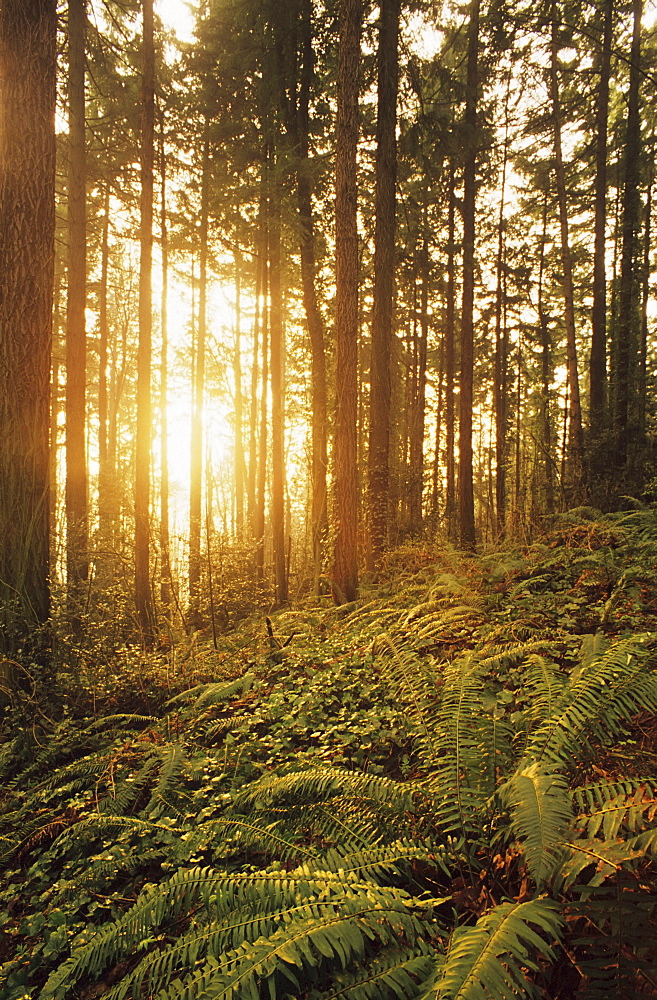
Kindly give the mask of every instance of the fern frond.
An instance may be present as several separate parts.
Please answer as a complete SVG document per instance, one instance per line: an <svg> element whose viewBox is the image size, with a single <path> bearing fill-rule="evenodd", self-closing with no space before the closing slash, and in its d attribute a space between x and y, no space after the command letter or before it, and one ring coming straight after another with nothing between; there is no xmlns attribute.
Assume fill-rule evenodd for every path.
<svg viewBox="0 0 657 1000"><path fill-rule="evenodd" d="M380 1000L384 997L397 998L397 1000L412 1000L417 997L428 979L435 974L437 962L442 959L434 950L422 942L418 942L415 948L400 948L387 951L373 960L363 969L347 973L338 973L335 977L333 987L327 992L313 994L313 1000Z"/></svg>
<svg viewBox="0 0 657 1000"><path fill-rule="evenodd" d="M642 661L645 657L645 642L639 637L620 641L611 646L603 655L595 659L566 686L564 693L551 718L538 727L528 740L526 755L537 761L546 760L558 767L565 767L591 753L591 738L608 739L619 734L627 721L639 710L657 711L657 675L644 670Z"/></svg>
<svg viewBox="0 0 657 1000"><path fill-rule="evenodd" d="M513 998L527 994L526 970L538 971L538 956L547 961L554 959L554 944L560 939L562 920L557 904L551 900L541 898L521 903L503 903L479 920L474 928L459 928L454 934L438 979L428 992L422 994L421 1000L486 1000L492 997Z"/></svg>
<svg viewBox="0 0 657 1000"><path fill-rule="evenodd" d="M422 784L433 797L437 820L446 832L458 831L465 834L482 826L489 790L483 788L483 746L487 724L483 718L482 697L483 686L476 661L470 658L453 662L445 667L442 697L436 717L435 730L429 751L430 757L426 763L434 770Z"/></svg>
<svg viewBox="0 0 657 1000"><path fill-rule="evenodd" d="M249 672L234 680L201 684L178 694L173 697L166 703L166 707L174 707L178 705L187 703L191 705L192 710L197 711L210 705L229 700L238 694L244 693L251 688L255 680L255 675Z"/></svg>
<svg viewBox="0 0 657 1000"><path fill-rule="evenodd" d="M572 820L572 806L564 777L559 774L547 772L535 763L522 766L498 791L499 799L511 812L511 831L519 840L531 876L539 888L548 880L562 858L564 838Z"/></svg>

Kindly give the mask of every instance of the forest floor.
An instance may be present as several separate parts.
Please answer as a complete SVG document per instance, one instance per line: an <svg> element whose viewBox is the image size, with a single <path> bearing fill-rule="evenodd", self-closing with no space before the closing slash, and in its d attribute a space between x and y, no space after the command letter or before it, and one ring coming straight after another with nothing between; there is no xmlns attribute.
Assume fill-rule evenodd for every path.
<svg viewBox="0 0 657 1000"><path fill-rule="evenodd" d="M558 516L536 544L469 557L445 547L410 545L390 554L377 584L360 601L339 608L314 600L270 617L255 617L214 641L206 631L149 654L128 647L111 655L78 649L75 670L63 663L50 701L17 691L0 718L0 998L273 998L329 999L541 997L546 1000L657 997L657 506L607 515L585 508Z"/></svg>

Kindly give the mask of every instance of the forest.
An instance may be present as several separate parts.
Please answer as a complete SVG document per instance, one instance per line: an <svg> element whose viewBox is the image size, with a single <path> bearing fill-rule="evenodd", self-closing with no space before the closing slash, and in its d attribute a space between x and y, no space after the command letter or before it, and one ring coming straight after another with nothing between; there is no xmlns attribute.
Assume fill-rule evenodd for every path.
<svg viewBox="0 0 657 1000"><path fill-rule="evenodd" d="M629 1000L657 996L657 240L652 226L657 118L657 6L644 0L0 0L0 1000L504 1000Z"/></svg>

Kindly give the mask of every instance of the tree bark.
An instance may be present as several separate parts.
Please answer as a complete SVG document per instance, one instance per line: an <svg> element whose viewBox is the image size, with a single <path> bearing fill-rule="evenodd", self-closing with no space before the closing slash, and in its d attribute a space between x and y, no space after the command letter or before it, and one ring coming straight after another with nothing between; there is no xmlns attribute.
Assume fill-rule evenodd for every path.
<svg viewBox="0 0 657 1000"><path fill-rule="evenodd" d="M622 213L622 241L619 295L619 313L616 350L614 434L616 464L621 469L634 454L637 434L637 384L640 323L640 256L639 235L640 213L639 174L641 147L640 94L641 54L641 24L644 0L633 0L633 33L630 63L630 76L624 170Z"/></svg>
<svg viewBox="0 0 657 1000"><path fill-rule="evenodd" d="M10 655L20 646L47 661L47 640L40 649L35 626L46 622L49 615L49 420L54 258L56 7L54 0L3 0L0 9L0 252L0 618L3 649Z"/></svg>
<svg viewBox="0 0 657 1000"><path fill-rule="evenodd" d="M140 225L139 310L139 332L137 366L137 413L135 503L135 589L137 613L144 644L150 644L154 638L155 620L150 582L150 507L151 396L152 315L153 190L154 160L154 86L155 82L153 16L153 0L143 0L143 56Z"/></svg>
<svg viewBox="0 0 657 1000"><path fill-rule="evenodd" d="M168 405L168 289L169 255L166 191L166 156L164 138L164 121L162 116L160 135L160 169L161 191L160 214L161 262L161 343L160 366L160 437L161 459L160 482L160 524L159 528L160 554L160 597L163 607L167 610L171 603L171 587L172 579L170 559L169 492Z"/></svg>
<svg viewBox="0 0 657 1000"><path fill-rule="evenodd" d="M233 356L233 371L235 387L235 425L234 470L236 525L236 533L238 540L242 539L244 531L244 504L246 475L245 466L243 434L243 401L242 378L241 339L241 296L242 258L239 250L235 250L234 254L236 303L235 308L235 340Z"/></svg>
<svg viewBox="0 0 657 1000"><path fill-rule="evenodd" d="M607 172L608 144L607 139L610 65L613 17L613 0L604 0L603 30L599 52L599 77L596 102L596 118L595 131L596 151L593 283L592 334L589 367L590 394L589 411L589 425L593 465L599 465L594 456L600 457L594 442L599 442L605 429L606 378L606 222Z"/></svg>
<svg viewBox="0 0 657 1000"><path fill-rule="evenodd" d="M271 224L269 242L270 280L270 360L272 408L272 483L271 506L275 590L275 607L280 608L288 603L285 543L285 483L284 438L285 413L284 398L284 357L285 351L283 317L281 247L281 201L280 180L277 174L277 164L274 165L271 187Z"/></svg>
<svg viewBox="0 0 657 1000"><path fill-rule="evenodd" d="M358 514L357 438L358 384L358 289L357 164L360 45L363 11L362 0L341 0L336 137L336 384L336 408L334 454L334 529L335 539L332 588L335 603L355 600L358 594Z"/></svg>
<svg viewBox="0 0 657 1000"><path fill-rule="evenodd" d="M584 448L577 357L573 274L572 256L570 246L567 196L561 137L561 113L558 76L558 29L557 10L554 6L552 11L549 80L553 122L553 135L555 159L555 170L561 239L561 258L563 275L564 316L566 331L566 349L569 395L568 467L567 472L571 499L581 501L584 482Z"/></svg>
<svg viewBox="0 0 657 1000"><path fill-rule="evenodd" d="M459 424L459 474L458 481L459 503L459 537L461 548L474 551L475 545L472 434L473 410L473 339L475 216L476 182L478 77L479 19L479 0L472 0L468 34L468 49L465 114L466 150L464 173L463 219L463 292L461 326L461 362Z"/></svg>
<svg viewBox="0 0 657 1000"><path fill-rule="evenodd" d="M68 161L68 272L66 352L66 487L65 492L66 526L67 600L72 613L79 607L88 573L88 539L87 478L85 439L86 420L86 186L85 109L85 64L86 0L68 0L68 44L69 66L68 76L69 122Z"/></svg>
<svg viewBox="0 0 657 1000"><path fill-rule="evenodd" d="M201 565L201 541L203 442L203 408L205 385L205 366L207 307L208 218L209 202L209 145L208 126L206 120L202 159L200 228L199 301L198 327L193 380L193 398L190 452L190 517L189 540L189 584L190 606L193 615L198 616L199 608Z"/></svg>
<svg viewBox="0 0 657 1000"><path fill-rule="evenodd" d="M456 517L457 513L456 490L456 468L455 459L456 421L454 392L456 363L455 358L455 221L455 177L454 164L452 159L449 170L447 268L447 280L445 310L445 379L446 479L445 516L448 539L456 541Z"/></svg>
<svg viewBox="0 0 657 1000"><path fill-rule="evenodd" d="M368 565L373 571L387 544L389 513L390 414L391 410L391 342L393 334L393 291L395 238L397 151L396 146L396 118L399 66L398 48L399 38L400 0L381 0L378 48L377 122L376 128L374 278L371 340L369 445L368 454L368 508L369 530Z"/></svg>

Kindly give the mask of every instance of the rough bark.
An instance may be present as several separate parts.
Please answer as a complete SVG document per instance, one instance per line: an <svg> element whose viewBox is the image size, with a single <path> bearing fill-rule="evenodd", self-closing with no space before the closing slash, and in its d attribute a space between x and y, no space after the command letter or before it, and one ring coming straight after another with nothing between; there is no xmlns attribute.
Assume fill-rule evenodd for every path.
<svg viewBox="0 0 657 1000"><path fill-rule="evenodd" d="M459 504L459 540L462 549L471 550L475 549L475 534L472 437L473 407L473 340L475 217L477 140L478 64L479 30L479 0L473 0L469 21L465 116L466 152L464 172L463 219L463 291L461 325L461 363L459 419L459 467L458 482Z"/></svg>
<svg viewBox="0 0 657 1000"><path fill-rule="evenodd" d="M359 87L360 47L363 11L362 0L340 0L340 12L336 146L336 401L334 455L334 531L335 539L332 586L334 600L339 603L356 599L358 592L358 535L357 421L358 409L358 275L357 184L358 107Z"/></svg>
<svg viewBox="0 0 657 1000"><path fill-rule="evenodd" d="M160 134L160 172L161 190L160 213L161 269L162 288L161 293L161 342L160 365L160 439L161 459L160 482L160 521L159 530L160 552L160 598L165 609L171 604L170 532L169 525L169 459L168 436L168 282L169 258L166 189L166 159L164 139L164 123L162 122Z"/></svg>
<svg viewBox="0 0 657 1000"><path fill-rule="evenodd" d="M206 124L202 158L200 224L199 306L197 340L193 373L193 400L190 451L190 516L189 539L189 584L190 606L193 614L198 614L201 567L201 533L203 468L203 407L205 387L205 367L207 308L208 223L209 201L209 138Z"/></svg>
<svg viewBox="0 0 657 1000"><path fill-rule="evenodd" d="M235 505L235 526L238 539L242 538L244 530L244 506L246 473L245 468L243 433L243 401L242 378L241 337L241 294L242 260L240 250L235 250L234 255L235 277L235 340L233 356L233 362L235 418L234 471Z"/></svg>
<svg viewBox="0 0 657 1000"><path fill-rule="evenodd" d="M285 482L284 437L285 412L284 399L284 355L285 351L283 317L281 243L281 200L280 181L274 168L271 189L271 224L269 242L270 280L270 376L272 407L272 483L271 506L275 592L275 608L283 607L288 601L285 543Z"/></svg>
<svg viewBox="0 0 657 1000"><path fill-rule="evenodd" d="M49 468L48 453L54 252L56 3L52 0L3 0L0 6L0 597L1 642L6 653L39 645L34 626L46 622L49 614ZM47 659L47 643L38 654Z"/></svg>
<svg viewBox="0 0 657 1000"><path fill-rule="evenodd" d="M398 49L399 37L400 0L381 0L378 42L377 111L376 136L374 268L373 306L371 330L370 403L368 465L368 513L369 531L368 564L373 569L383 553L387 543L389 512L391 380L391 342L393 334L393 291L394 269L397 159L396 138L396 115L399 67Z"/></svg>
<svg viewBox="0 0 657 1000"><path fill-rule="evenodd" d="M595 214L594 223L593 294L591 350L589 364L590 395L589 404L589 427L592 444L602 436L605 426L606 368L606 212L608 144L607 139L611 50L613 15L613 0L604 0L603 29L599 52L599 77L596 101L596 120L595 125L596 159L594 210ZM592 455L596 455L596 449L592 448Z"/></svg>
<svg viewBox="0 0 657 1000"><path fill-rule="evenodd" d="M68 263L66 357L66 553L68 600L70 609L74 610L80 603L83 587L88 575L88 540L87 473L85 440L86 422L86 148L85 139L85 66L86 0L68 0L68 93L69 115L68 164Z"/></svg>
<svg viewBox="0 0 657 1000"><path fill-rule="evenodd" d="M550 97L552 109L554 154L555 158L555 174L561 238L561 258L563 277L562 285L564 301L564 319L566 331L566 351L567 373L569 391L567 480L571 497L574 501L581 500L584 480L584 458L583 435L577 356L573 268L569 232L568 205L561 136L562 129L558 74L558 28L556 6L552 11L549 80Z"/></svg>
<svg viewBox="0 0 657 1000"><path fill-rule="evenodd" d="M456 469L455 458L456 422L454 393L456 364L455 357L455 204L455 176L454 165L452 160L449 171L447 262L446 261L447 279L445 310L445 332L444 336L445 366L445 384L446 480L445 519L448 538L452 541L456 541Z"/></svg>
<svg viewBox="0 0 657 1000"><path fill-rule="evenodd" d="M153 15L153 0L143 0L143 51L142 118L140 168L141 186L140 203L139 327L137 370L137 412L135 502L135 590L137 613L144 643L149 644L154 638L155 620L150 582L150 508L151 400L152 312L153 192L154 158L154 85L155 81Z"/></svg>
<svg viewBox="0 0 657 1000"><path fill-rule="evenodd" d="M643 10L643 0L633 0L633 33L630 63L630 78L624 164L622 211L622 243L619 290L619 305L616 351L614 427L616 465L621 469L631 457L636 444L637 428L637 377L640 323L640 202L639 181L641 142L640 99L641 51L641 22Z"/></svg>

